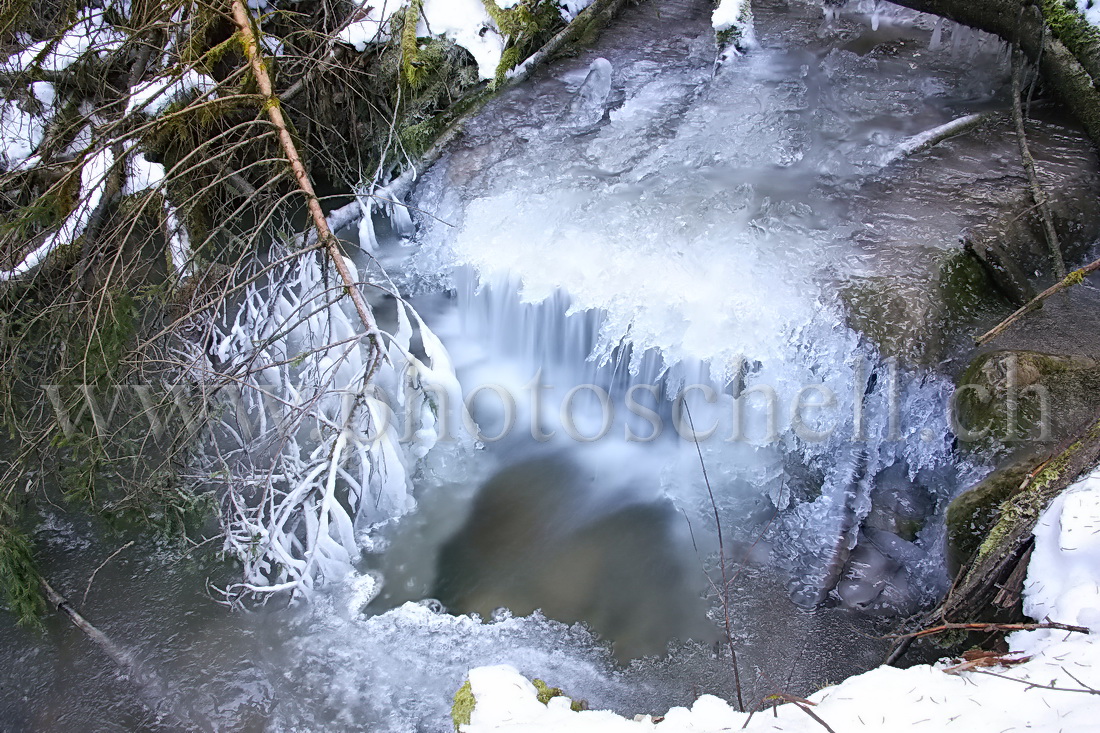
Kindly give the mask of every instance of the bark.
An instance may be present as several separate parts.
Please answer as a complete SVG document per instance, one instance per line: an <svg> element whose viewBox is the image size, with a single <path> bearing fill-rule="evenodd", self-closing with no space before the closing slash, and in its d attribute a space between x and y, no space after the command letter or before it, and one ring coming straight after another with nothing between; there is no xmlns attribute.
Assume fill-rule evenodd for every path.
<svg viewBox="0 0 1100 733"><path fill-rule="evenodd" d="M307 171L283 115L279 98L275 94L271 80L261 55L248 12L243 0L233 0L232 6L233 20L240 34L250 68L258 86L264 109L276 130L279 142L290 166L298 187L306 199L308 211L318 236L318 243L326 252L343 283L346 293L350 297L365 331L364 335L371 344L371 362L367 374L368 378L383 358L381 339L370 308L363 296L356 280L352 277L340 248L339 241L331 231Z"/></svg>
<svg viewBox="0 0 1100 733"><path fill-rule="evenodd" d="M1027 3L1021 12L1022 0L893 0L897 4L916 10L934 14L996 35L1009 42L1017 42L1032 62L1039 62L1043 77L1066 107L1083 125L1094 142L1100 145L1100 91L1094 82L1100 79L1100 45L1093 36L1084 36L1068 31L1046 26L1038 6Z"/></svg>

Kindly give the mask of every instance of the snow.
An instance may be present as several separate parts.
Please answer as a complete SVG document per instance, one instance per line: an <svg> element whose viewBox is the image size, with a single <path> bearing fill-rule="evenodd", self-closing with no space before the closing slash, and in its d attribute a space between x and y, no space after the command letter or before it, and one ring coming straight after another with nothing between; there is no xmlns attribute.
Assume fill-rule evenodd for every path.
<svg viewBox="0 0 1100 733"><path fill-rule="evenodd" d="M505 39L498 31L480 0L424 0L418 32L418 36L442 35L468 50L476 61L481 79L494 79L505 45Z"/></svg>
<svg viewBox="0 0 1100 733"><path fill-rule="evenodd" d="M568 731L572 733L604 733L650 731L670 733L730 730L820 732L824 727L805 711L809 709L834 730L914 730L1000 733L1019 730L1093 731L1100 712L1100 670L1093 667L1100 657L1100 469L1068 489L1048 507L1035 528L1035 544L1024 588L1024 609L1031 617L1090 627L1093 633L1085 634L1051 630L1017 632L1009 637L1011 665L951 671L954 662L943 660L934 665L919 665L903 670L885 665L810 695L811 709L790 702L754 716L734 711L727 702L711 695L700 696L690 708L673 708L660 720L647 715L630 720L608 711L571 711L568 698L553 698L546 706L537 701L535 687L512 666L498 665L472 669L468 675L477 704L463 733Z"/></svg>
<svg viewBox="0 0 1100 733"><path fill-rule="evenodd" d="M86 9L67 32L55 44L50 39L31 44L17 54L13 54L2 67L8 72L24 72L36 66L47 72L63 71L87 53L94 53L101 56L121 48L126 37L107 23L103 9Z"/></svg>
<svg viewBox="0 0 1100 733"><path fill-rule="evenodd" d="M368 5L365 14L355 22L351 23L339 33L338 39L355 47L357 51L363 52L369 43L387 41L391 37L388 31L389 22L394 13L403 8L406 3L402 0L384 0L378 5Z"/></svg>
<svg viewBox="0 0 1100 733"><path fill-rule="evenodd" d="M126 109L127 115L136 109L151 115L156 115L172 102L190 92L197 90L200 94L209 92L218 86L213 79L190 68L179 76L160 77L138 85L133 88Z"/></svg>
<svg viewBox="0 0 1100 733"><path fill-rule="evenodd" d="M1077 0L1077 6L1079 10L1091 24L1100 26L1100 3L1095 0Z"/></svg>
<svg viewBox="0 0 1100 733"><path fill-rule="evenodd" d="M44 241L11 270L0 271L0 281L6 281L20 277L32 271L58 247L73 242L86 228L105 191L108 173L114 162L114 155L109 145L91 155L85 162L81 170L81 200L67 218L58 231L47 236Z"/></svg>
<svg viewBox="0 0 1100 733"><path fill-rule="evenodd" d="M477 62L480 78L486 80L494 78L505 46L506 40L496 27L481 0L424 0L417 32L419 37L442 36L467 49ZM402 0L383 0L379 6L368 6L362 17L349 25L338 35L339 40L352 45L359 51L364 51L370 43L390 41L389 24L394 14L404 8L407 3ZM591 4L593 0L567 0L561 3L562 18L569 22ZM496 0L497 6L506 9L514 7L520 0Z"/></svg>
<svg viewBox="0 0 1100 733"><path fill-rule="evenodd" d="M718 6L712 13L712 26L719 31L728 30L738 26L743 22L742 15L748 4L747 0L722 0Z"/></svg>
<svg viewBox="0 0 1100 733"><path fill-rule="evenodd" d="M123 195L132 195L160 185L165 176L164 165L148 161L144 154L137 154L130 160L130 171L123 188Z"/></svg>
<svg viewBox="0 0 1100 733"><path fill-rule="evenodd" d="M593 0L564 0L560 4L562 9L561 11L563 19L567 22L571 22L585 9L592 4Z"/></svg>
<svg viewBox="0 0 1100 733"><path fill-rule="evenodd" d="M478 65L480 78L484 79L494 79L506 41L495 27L483 4L478 0L424 0L417 32L419 37L442 36L467 49L473 56ZM384 0L379 7L369 7L363 18L351 24L338 35L339 39L354 46L358 50L363 52L369 43L386 41L391 37L388 30L390 18L406 4L397 0Z"/></svg>
<svg viewBox="0 0 1100 733"><path fill-rule="evenodd" d="M7 168L22 163L32 155L42 140L46 124L46 118L24 111L20 105L13 101L6 101L0 107L0 160Z"/></svg>

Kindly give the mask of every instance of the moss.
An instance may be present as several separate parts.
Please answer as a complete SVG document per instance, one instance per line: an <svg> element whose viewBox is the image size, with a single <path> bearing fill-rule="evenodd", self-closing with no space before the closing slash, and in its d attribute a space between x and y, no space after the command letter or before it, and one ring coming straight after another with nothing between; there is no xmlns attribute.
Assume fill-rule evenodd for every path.
<svg viewBox="0 0 1100 733"><path fill-rule="evenodd" d="M946 515L949 550L953 559L961 563L971 556L979 548L998 518L1003 504L1014 496L1020 489L1037 462L1030 460L997 471L953 500L949 506Z"/></svg>
<svg viewBox="0 0 1100 733"><path fill-rule="evenodd" d="M1041 9L1047 25L1055 36L1078 58L1084 57L1096 52L1100 45L1100 29L1089 23L1077 9L1076 3L1071 0L1042 0Z"/></svg>
<svg viewBox="0 0 1100 733"><path fill-rule="evenodd" d="M424 154L447 126L442 114L433 117L416 124L410 125L400 132L400 139L406 151L413 157L418 157Z"/></svg>
<svg viewBox="0 0 1100 733"><path fill-rule="evenodd" d="M460 730L461 726L469 724L476 701L470 681L466 680L465 682L454 695L451 711L452 720L456 731ZM531 681L536 690L536 696L538 701L543 704L548 704L551 699L558 697L567 697L559 687L551 687L543 680L536 678ZM571 700L570 707L574 711L582 711L588 709L587 701L582 700Z"/></svg>
<svg viewBox="0 0 1100 733"><path fill-rule="evenodd" d="M461 725L467 725L470 723L473 710L476 704L476 700L472 692L472 687L470 681L466 680L465 682L454 695L451 715L455 730L459 732Z"/></svg>
<svg viewBox="0 0 1100 733"><path fill-rule="evenodd" d="M992 554L1000 551L1005 542L1023 522L1033 523L1058 492L1051 489L1061 485L1060 480L1073 463L1077 453L1100 438L1100 421L1098 421L1080 438L1059 454L1045 463L1031 481L1023 489L1001 506L997 522L992 528L978 550L975 566Z"/></svg>
<svg viewBox="0 0 1100 733"><path fill-rule="evenodd" d="M482 0L484 7L501 33L506 39L506 46L497 68L493 85L500 86L505 80L508 72L545 42L563 24L557 3L552 0L522 0L511 8L505 9L498 6L494 0Z"/></svg>
<svg viewBox="0 0 1100 733"><path fill-rule="evenodd" d="M548 704L550 700L556 697L566 697L565 693L559 687L551 687L544 681L536 678L532 680L532 684L536 687L538 701L543 704ZM574 711L587 710L587 703L583 700L571 700L570 708Z"/></svg>
<svg viewBox="0 0 1100 733"><path fill-rule="evenodd" d="M425 74L423 63L420 59L419 40L417 36L417 29L421 14L422 0L411 0L402 15L401 42L401 58L402 79L409 87L418 88L423 83Z"/></svg>

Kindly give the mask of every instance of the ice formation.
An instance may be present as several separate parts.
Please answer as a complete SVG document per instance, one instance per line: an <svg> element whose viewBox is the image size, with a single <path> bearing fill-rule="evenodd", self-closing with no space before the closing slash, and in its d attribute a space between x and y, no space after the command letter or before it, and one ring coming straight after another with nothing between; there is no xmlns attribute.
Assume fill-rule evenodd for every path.
<svg viewBox="0 0 1100 733"><path fill-rule="evenodd" d="M309 594L317 584L346 578L359 554L359 536L368 525L404 514L415 506L409 491L408 469L449 429L433 406L441 401L462 405L447 352L407 302L397 297L396 329L368 336L334 281L335 275L322 251L293 254L276 248L273 263L260 270L235 312L226 313L209 354L192 354L198 380L218 372L238 375L226 386L231 402L208 454L214 465L231 466L233 479L225 503L226 548L244 564L245 582L226 590L229 598L289 591L295 597ZM411 343L414 332L420 336L421 350L414 354Z"/></svg>

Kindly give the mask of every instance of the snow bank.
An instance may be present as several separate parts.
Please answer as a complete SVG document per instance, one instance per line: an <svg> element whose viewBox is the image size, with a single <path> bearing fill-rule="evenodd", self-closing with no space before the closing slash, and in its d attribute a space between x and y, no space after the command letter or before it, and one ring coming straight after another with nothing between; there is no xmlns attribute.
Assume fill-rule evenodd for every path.
<svg viewBox="0 0 1100 733"><path fill-rule="evenodd" d="M903 669L883 666L811 695L812 712L836 731L873 730L955 731L1001 733L1014 730L1091 731L1100 717L1100 697L1090 691L1100 689L1100 519L1100 469L1067 490L1044 513L1035 530L1036 541L1025 586L1025 610L1034 618L1088 626L1094 632L1088 635L1049 630L1019 632L1008 638L1017 665L951 672L949 661ZM704 694L689 708L673 708L661 719L642 715L632 721L607 711L571 711L569 698L552 698L546 706L538 702L534 686L510 666L474 668L468 675L477 704L463 733L498 731L598 733L653 731L668 733L737 730L822 731L822 725L797 705L788 703L752 717L734 711L724 700Z"/></svg>

